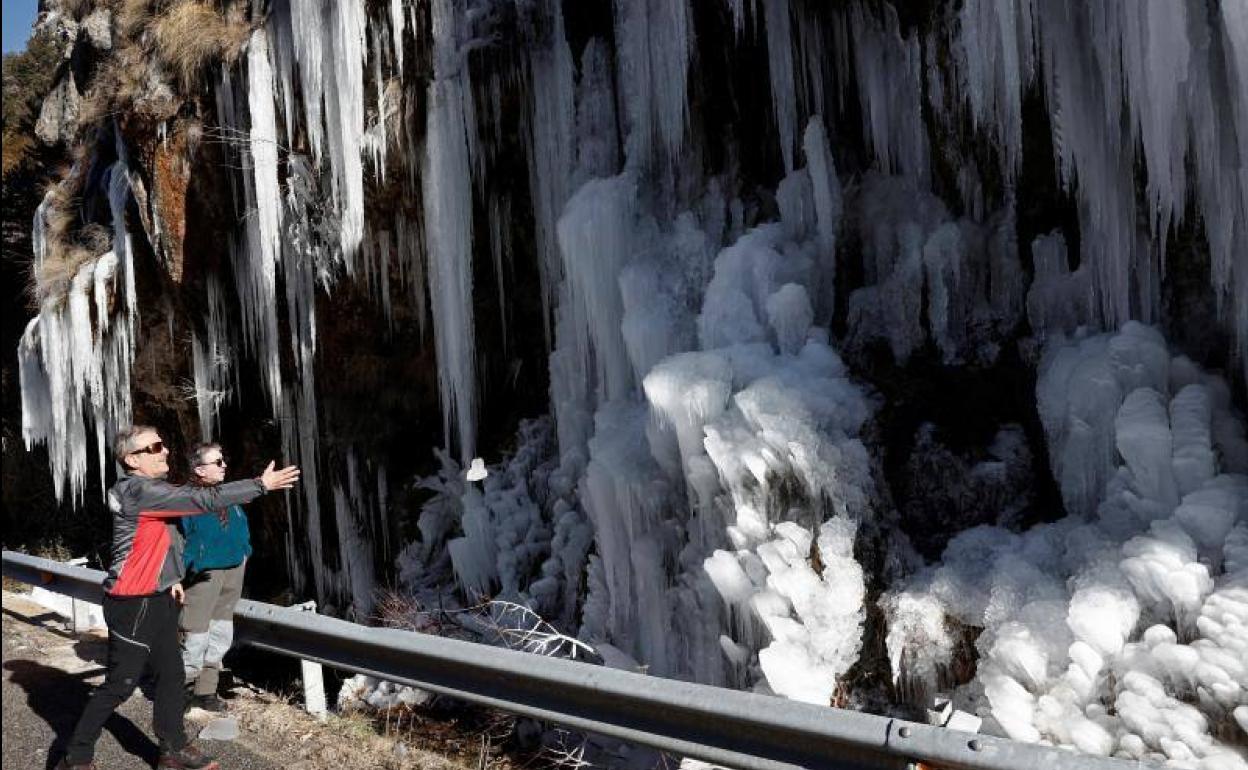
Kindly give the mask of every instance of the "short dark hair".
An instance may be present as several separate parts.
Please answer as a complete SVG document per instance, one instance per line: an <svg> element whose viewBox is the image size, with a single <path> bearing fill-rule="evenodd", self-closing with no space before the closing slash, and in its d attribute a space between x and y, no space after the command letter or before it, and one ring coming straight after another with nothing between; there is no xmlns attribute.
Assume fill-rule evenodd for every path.
<svg viewBox="0 0 1248 770"><path fill-rule="evenodd" d="M151 426L137 424L119 429L114 439L113 448L115 458L118 463L125 464L124 458L141 448L135 443L138 436L150 432L157 432L157 429Z"/></svg>
<svg viewBox="0 0 1248 770"><path fill-rule="evenodd" d="M204 464L204 459L208 452L214 449L221 450L221 444L214 442L204 442L194 446L187 454L187 460L189 465L192 470Z"/></svg>

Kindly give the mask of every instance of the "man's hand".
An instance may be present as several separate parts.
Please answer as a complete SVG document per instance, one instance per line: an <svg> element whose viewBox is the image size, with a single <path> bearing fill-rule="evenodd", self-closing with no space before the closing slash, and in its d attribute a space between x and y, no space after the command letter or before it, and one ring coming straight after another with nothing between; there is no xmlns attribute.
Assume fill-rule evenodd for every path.
<svg viewBox="0 0 1248 770"><path fill-rule="evenodd" d="M275 463L271 461L259 478L266 491L271 491L291 488L299 479L301 472L297 466L291 465L279 470L275 470Z"/></svg>
<svg viewBox="0 0 1248 770"><path fill-rule="evenodd" d="M180 605L185 604L185 590L180 582L174 584L171 589L173 598Z"/></svg>

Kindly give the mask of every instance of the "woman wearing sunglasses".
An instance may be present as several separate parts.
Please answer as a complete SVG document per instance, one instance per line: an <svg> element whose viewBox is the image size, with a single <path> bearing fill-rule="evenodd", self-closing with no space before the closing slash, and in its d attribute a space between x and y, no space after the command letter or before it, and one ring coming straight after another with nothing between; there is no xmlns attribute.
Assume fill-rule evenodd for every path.
<svg viewBox="0 0 1248 770"><path fill-rule="evenodd" d="M188 693L187 708L199 708L212 712L224 711L224 705L217 694L222 661L233 640L233 611L242 593L246 559L252 552L247 517L240 505L233 504L211 516L186 517L179 520L185 541L183 554L187 573L185 602L181 611L182 655ZM190 483L202 487L214 487L224 482L227 464L220 445L216 443L203 443L193 448L187 456L191 472Z"/></svg>
<svg viewBox="0 0 1248 770"><path fill-rule="evenodd" d="M93 691L75 727L58 768L93 770L94 747L110 715L131 695L146 667L151 669L155 682L153 726L161 747L157 767L163 769L212 770L220 765L188 741L183 720L183 668L177 636L179 605L184 599L181 537L174 522L179 518L225 510L231 505L246 503L265 493L293 487L301 473L295 465L276 470L272 461L258 477L214 486L176 485L167 482L169 450L154 427L135 426L119 430L113 447L120 475L106 496L113 515L112 563L104 581L103 611L109 632L107 673L104 682Z"/></svg>

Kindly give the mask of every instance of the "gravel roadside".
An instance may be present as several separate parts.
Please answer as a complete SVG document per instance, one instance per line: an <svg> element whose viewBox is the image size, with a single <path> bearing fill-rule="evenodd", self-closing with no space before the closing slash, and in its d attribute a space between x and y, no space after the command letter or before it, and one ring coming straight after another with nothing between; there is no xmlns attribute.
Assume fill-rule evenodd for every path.
<svg viewBox="0 0 1248 770"><path fill-rule="evenodd" d="M3 592L3 737L2 764L5 770L49 770L61 756L61 749L92 687L102 681L107 643L104 631L76 635L65 632L63 620L21 595ZM281 767L302 770L338 770L360 767L375 767L390 770L464 770L468 765L375 734L369 724L356 719L333 717L320 722L278 696L240 686L229 701L228 715L238 723L238 737L229 741L199 741L200 746L220 759L223 770L268 770ZM154 767L159 752L151 731L151 701L139 690L111 718L97 747L96 761L102 770L137 770ZM201 711L192 711L188 719L188 732L195 736L215 718Z"/></svg>

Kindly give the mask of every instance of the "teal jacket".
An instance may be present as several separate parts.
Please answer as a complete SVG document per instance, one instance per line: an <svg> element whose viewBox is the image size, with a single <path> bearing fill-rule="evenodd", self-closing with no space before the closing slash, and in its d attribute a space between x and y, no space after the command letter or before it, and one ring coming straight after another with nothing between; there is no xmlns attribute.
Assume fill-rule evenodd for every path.
<svg viewBox="0 0 1248 770"><path fill-rule="evenodd" d="M232 568L242 563L252 552L247 517L240 505L230 505L224 513L190 516L179 519L185 541L183 555L187 572L202 572L207 570Z"/></svg>

